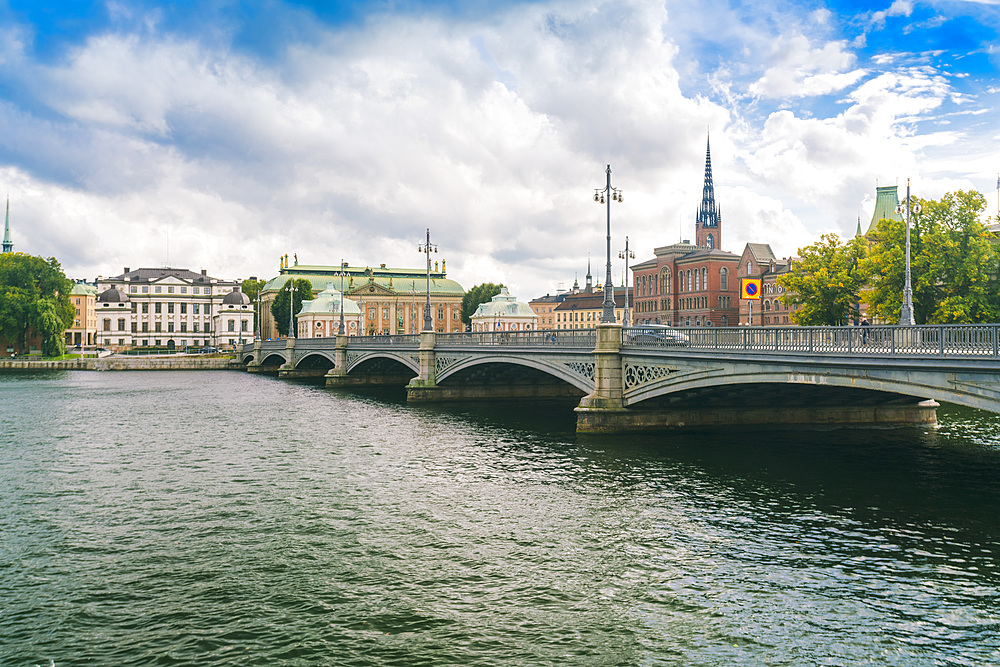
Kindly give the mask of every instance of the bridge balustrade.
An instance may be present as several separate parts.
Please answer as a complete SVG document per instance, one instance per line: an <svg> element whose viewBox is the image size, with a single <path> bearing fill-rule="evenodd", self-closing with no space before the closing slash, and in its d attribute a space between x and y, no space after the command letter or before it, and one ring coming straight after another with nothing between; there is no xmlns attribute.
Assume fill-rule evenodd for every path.
<svg viewBox="0 0 1000 667"><path fill-rule="evenodd" d="M622 345L626 348L651 348L674 349L680 346L702 350L736 351L878 356L937 356L942 357L999 356L998 343L1000 339L1000 324L972 325L858 326L824 327L732 327L676 328L651 334L648 327L628 327L622 329Z"/></svg>
<svg viewBox="0 0 1000 667"><path fill-rule="evenodd" d="M419 346L420 338L419 334L401 334L397 335L379 335L348 337L348 347L360 346L363 347L379 346L383 347L404 346Z"/></svg>
<svg viewBox="0 0 1000 667"><path fill-rule="evenodd" d="M540 330L520 331L468 332L437 334L437 345L459 347L502 346L514 346L592 348L596 345L596 332L592 329L579 329L575 330Z"/></svg>

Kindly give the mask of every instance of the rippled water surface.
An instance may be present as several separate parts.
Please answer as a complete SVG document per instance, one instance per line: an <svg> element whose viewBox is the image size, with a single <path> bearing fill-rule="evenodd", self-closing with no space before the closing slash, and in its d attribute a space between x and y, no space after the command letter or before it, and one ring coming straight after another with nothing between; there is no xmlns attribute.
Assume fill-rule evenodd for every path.
<svg viewBox="0 0 1000 667"><path fill-rule="evenodd" d="M1000 416L945 408L938 429L712 432L636 437L577 437L569 404L411 407L395 396L333 393L320 387L228 372L0 374L0 664L5 665L758 665L1000 665Z"/></svg>

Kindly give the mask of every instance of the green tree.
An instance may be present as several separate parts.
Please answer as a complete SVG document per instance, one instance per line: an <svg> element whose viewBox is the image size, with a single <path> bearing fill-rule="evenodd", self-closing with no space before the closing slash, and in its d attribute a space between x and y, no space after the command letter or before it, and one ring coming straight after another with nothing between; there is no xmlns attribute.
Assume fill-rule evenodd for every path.
<svg viewBox="0 0 1000 667"><path fill-rule="evenodd" d="M467 325L471 324L471 317L475 312L480 304L491 301L492 297L499 294L503 285L490 282L477 285L468 290L464 296L462 301L461 316L463 322Z"/></svg>
<svg viewBox="0 0 1000 667"><path fill-rule="evenodd" d="M256 332L259 324L258 319L260 315L257 311L256 306L256 301L260 292L266 284L267 280L257 279L245 279L241 285L241 291L247 295L254 307L254 314L253 331Z"/></svg>
<svg viewBox="0 0 1000 667"><path fill-rule="evenodd" d="M791 271L778 277L778 283L785 288L786 303L802 305L799 309L792 312L791 317L796 324L809 326L846 324L855 312L865 280L865 259L867 252L867 244L864 238L858 237L842 243L836 234L825 234L818 243L799 249L800 260L793 264Z"/></svg>
<svg viewBox="0 0 1000 667"><path fill-rule="evenodd" d="M944 195L940 200L920 200L921 211L911 216L911 280L913 292L914 318L917 324L995 322L1000 310L995 282L1000 262L1000 255L981 216L986 206L986 197L975 191L958 191ZM905 223L882 219L872 237L869 261L870 290L866 295L867 301L881 319L891 322L898 320L905 277Z"/></svg>
<svg viewBox="0 0 1000 667"><path fill-rule="evenodd" d="M46 259L21 253L0 253L0 330L8 340L16 341L19 354L24 354L29 334L33 331L41 337L43 355L56 356L64 351L63 333L72 323L75 311L68 297L73 285L63 272L60 263L54 258Z"/></svg>
<svg viewBox="0 0 1000 667"><path fill-rule="evenodd" d="M278 293L270 309L280 336L288 336L288 327L290 312L288 285L291 280L290 278ZM292 309L296 318L303 301L313 299L312 285L307 279L295 279L294 286Z"/></svg>

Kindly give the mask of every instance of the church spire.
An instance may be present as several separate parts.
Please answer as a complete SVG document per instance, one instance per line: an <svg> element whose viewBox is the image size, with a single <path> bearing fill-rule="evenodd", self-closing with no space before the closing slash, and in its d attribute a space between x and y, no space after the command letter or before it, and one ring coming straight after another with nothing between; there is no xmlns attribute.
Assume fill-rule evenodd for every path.
<svg viewBox="0 0 1000 667"><path fill-rule="evenodd" d="M9 195L7 196L6 217L4 235L2 246L2 253L13 252L13 244L10 237L9 210Z"/></svg>
<svg viewBox="0 0 1000 667"><path fill-rule="evenodd" d="M591 271L591 260L590 253L588 253L588 267L586 277L586 292L592 292L593 284L592 276Z"/></svg>
<svg viewBox="0 0 1000 667"><path fill-rule="evenodd" d="M706 158L702 201L696 216L696 245L714 249L721 247L721 213L715 198L710 149L710 136L706 143Z"/></svg>

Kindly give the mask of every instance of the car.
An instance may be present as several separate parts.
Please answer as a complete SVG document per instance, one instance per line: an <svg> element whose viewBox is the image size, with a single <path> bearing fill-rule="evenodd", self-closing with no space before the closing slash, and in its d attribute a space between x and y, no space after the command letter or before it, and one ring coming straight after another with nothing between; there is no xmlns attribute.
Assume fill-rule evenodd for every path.
<svg viewBox="0 0 1000 667"><path fill-rule="evenodd" d="M687 334L676 330L667 325L657 324L647 324L626 329L627 343L672 346L685 346L689 344L689 338Z"/></svg>
<svg viewBox="0 0 1000 667"><path fill-rule="evenodd" d="M206 346L202 348L201 349L201 353L217 353L219 352L219 348L211 346Z"/></svg>

